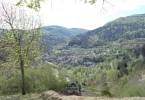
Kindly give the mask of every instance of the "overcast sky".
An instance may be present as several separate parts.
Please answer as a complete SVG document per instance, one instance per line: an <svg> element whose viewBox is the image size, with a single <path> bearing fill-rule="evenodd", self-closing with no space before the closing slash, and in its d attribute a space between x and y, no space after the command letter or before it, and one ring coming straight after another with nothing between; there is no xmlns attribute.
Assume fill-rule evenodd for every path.
<svg viewBox="0 0 145 100"><path fill-rule="evenodd" d="M145 0L107 0L112 4L110 4L106 2L104 5L105 10L101 10L102 6L102 0L97 0L97 3L93 5L87 4L85 4L79 0L52 0L52 3L51 0L48 0L44 3L42 3L42 7L40 11L41 18L43 21L45 26L46 25L58 25L63 26L68 28L72 28L76 27L77 28L94 29L103 25L106 23L119 17L122 17L135 14L140 14L145 13Z"/></svg>
<svg viewBox="0 0 145 100"><path fill-rule="evenodd" d="M104 0L97 0L96 4L91 5L89 4L84 4L84 2L80 2L81 0L44 0L46 1L41 3L41 8L39 13L42 20L44 26L55 25L63 26L69 28L79 28L90 29L95 29L101 26L102 26L108 22L120 17L123 17L136 14L141 14L145 13L145 0L106 0L110 3L105 2L104 6L103 4L104 10L102 8L102 1ZM12 1L13 3L18 1L20 0L5 0L8 1ZM4 0L0 0L1 1L6 1ZM82 0L83 1L85 0Z"/></svg>

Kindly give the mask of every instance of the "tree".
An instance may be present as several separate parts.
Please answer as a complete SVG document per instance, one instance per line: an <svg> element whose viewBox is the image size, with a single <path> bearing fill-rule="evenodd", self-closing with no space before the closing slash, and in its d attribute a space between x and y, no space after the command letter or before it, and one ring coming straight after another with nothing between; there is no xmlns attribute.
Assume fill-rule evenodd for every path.
<svg viewBox="0 0 145 100"><path fill-rule="evenodd" d="M39 43L41 30L40 29L41 24L39 19L35 16L35 18L32 14L30 18L24 9L19 9L9 4L2 2L0 4L0 16L1 26L3 29L2 34L1 41L3 41L3 47L9 54L7 58L6 66L15 67L13 68L19 69L21 70L22 86L22 95L26 95L25 86L24 67L29 67L33 65L38 61L38 57L36 57L40 54Z"/></svg>
<svg viewBox="0 0 145 100"><path fill-rule="evenodd" d="M22 6L25 5L29 8L31 8L37 11L41 8L41 7L40 3L46 0L29 0L31 1L27 0L19 0L19 3L18 1L16 5L18 6ZM79 0L85 3L95 4L97 1L98 0ZM102 7L105 11L104 6L103 8L104 3L107 3L113 6L108 0L102 0ZM52 3L52 0L51 1Z"/></svg>

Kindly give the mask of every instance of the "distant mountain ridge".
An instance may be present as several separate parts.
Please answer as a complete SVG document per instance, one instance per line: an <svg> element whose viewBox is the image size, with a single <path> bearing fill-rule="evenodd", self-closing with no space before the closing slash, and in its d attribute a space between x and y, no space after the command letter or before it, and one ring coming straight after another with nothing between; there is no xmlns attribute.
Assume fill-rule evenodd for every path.
<svg viewBox="0 0 145 100"><path fill-rule="evenodd" d="M69 28L71 29L60 26L57 26L53 25L55 26L46 26L42 27L44 34L43 38L43 42L44 42L50 46L53 46L61 43L65 43L67 41L71 38L79 34L83 34L87 32L89 30L78 28Z"/></svg>
<svg viewBox="0 0 145 100"><path fill-rule="evenodd" d="M87 29L77 28L67 28L60 26L52 25L54 26L46 26L42 27L43 29L49 31L58 33L59 31L62 35L63 34L70 36L76 36L77 35L86 33L88 30Z"/></svg>
<svg viewBox="0 0 145 100"><path fill-rule="evenodd" d="M69 43L70 46L75 46L75 45L86 48L90 47L94 47L104 45L108 42L122 40L129 40L137 38L145 38L145 14L137 14L135 15L124 17L119 18L110 22L109 22L102 27L100 27L96 29L89 31L86 33L82 35L78 35L72 39Z"/></svg>

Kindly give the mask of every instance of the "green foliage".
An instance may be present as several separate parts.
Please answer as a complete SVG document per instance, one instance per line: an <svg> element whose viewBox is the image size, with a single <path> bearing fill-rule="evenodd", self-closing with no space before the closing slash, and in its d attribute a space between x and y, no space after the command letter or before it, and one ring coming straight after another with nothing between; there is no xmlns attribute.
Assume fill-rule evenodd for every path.
<svg viewBox="0 0 145 100"><path fill-rule="evenodd" d="M145 94L144 80L142 80L142 76L141 73L144 72L144 69L140 70L141 69L137 70L135 70L137 71L131 74L133 75L131 75L127 78L127 77L126 75L123 79L119 80L126 83L125 84L120 88L117 90L115 95L117 96L124 97L135 97L139 96L140 97L144 97L145 96L144 92ZM126 82L124 81L126 80L128 80ZM129 80L128 79L131 79Z"/></svg>
<svg viewBox="0 0 145 100"><path fill-rule="evenodd" d="M128 76L126 75L122 77L121 77L119 82L119 86L122 87L128 82Z"/></svg>
<svg viewBox="0 0 145 100"><path fill-rule="evenodd" d="M49 47L53 46L60 45L60 44L68 42L69 39L79 34L83 34L87 32L87 30L85 29L77 28L73 28L69 29L64 27L58 26L46 26L41 29L43 29L43 33L44 33L42 37L42 41L48 49Z"/></svg>
<svg viewBox="0 0 145 100"><path fill-rule="evenodd" d="M19 83L19 79L15 78L17 77L9 78L5 78L7 77L4 78L0 80L1 84L0 85L2 94L9 94L16 93L20 92L20 87L21 87Z"/></svg>
<svg viewBox="0 0 145 100"><path fill-rule="evenodd" d="M107 96L112 97L111 93L107 90L103 90L102 92L101 90L101 95L103 96Z"/></svg>
<svg viewBox="0 0 145 100"><path fill-rule="evenodd" d="M29 8L33 9L37 11L40 9L40 2L44 1L46 0L30 0L32 1L24 0L19 0L19 3L18 1L16 5L19 6L24 6L25 5Z"/></svg>
<svg viewBox="0 0 145 100"><path fill-rule="evenodd" d="M120 70L108 70L106 73L107 81L110 82L117 82L119 78L118 79L119 71Z"/></svg>
<svg viewBox="0 0 145 100"><path fill-rule="evenodd" d="M138 38L145 38L145 32L144 28L145 28L144 24L145 20L144 21L145 15L143 14L139 14L141 15L136 15L120 18L117 19L108 23L102 27L98 28L88 32L87 33L82 35L78 35L78 36L73 38L69 43L70 46L74 46L76 45L80 47L86 48L91 47L95 47L107 45L108 42L118 41L121 42L128 40L132 40Z"/></svg>
<svg viewBox="0 0 145 100"><path fill-rule="evenodd" d="M65 77L63 72L59 71L61 72L56 73L52 66L44 65L36 69L33 69L29 68L25 70L25 86L26 92L30 93L31 92L39 92L43 91L50 90L58 91L64 88L65 87L67 82L66 81L66 77ZM0 80L0 92L2 92L2 94L9 94L20 93L21 91L21 80L22 82L21 75L21 74L18 70L13 77L9 78L5 77L1 77Z"/></svg>
<svg viewBox="0 0 145 100"><path fill-rule="evenodd" d="M40 46L41 42L40 43L41 35L41 30L40 26L41 24L39 18L35 16L31 15L31 17L28 16L26 12L22 9L19 9L17 8L13 5L7 4L4 2L2 2L0 6L1 10L2 8L1 20L2 27L3 29L1 39L4 40L4 50L10 54L7 56L7 60L3 65L8 67L12 67L18 69L18 67L21 71L22 79L22 87L21 85L22 90L22 94L24 95L26 94L25 87L25 86L24 67L28 67L33 66L39 62L41 58ZM19 16L16 14L21 13Z"/></svg>
<svg viewBox="0 0 145 100"><path fill-rule="evenodd" d="M141 87L135 86L129 86L127 87L122 87L124 88L120 90L120 92L119 96L122 97L139 97L137 96L141 97L144 97L145 95L144 96L145 92L145 89Z"/></svg>
<svg viewBox="0 0 145 100"><path fill-rule="evenodd" d="M76 81L85 82L87 85L89 90L93 92L99 92L103 95L108 95L112 96L112 94L116 96L143 96L145 90L140 88L145 86L137 86L137 82L131 86L130 81L137 79L133 75L137 69L144 69L144 65L145 59L140 55L140 51L144 49L144 44L141 49L140 45L145 42L144 36L145 38L144 21L145 15L136 15L123 18L120 18L107 24L106 25L95 30L90 31L82 36L82 34L75 37L69 42L69 46L76 46L75 48L71 48L67 51L64 50L66 45L66 36L71 37L68 33L67 29L52 27L50 29L47 27L44 28L45 31L50 30L42 35L40 30L33 29L29 30L24 27L24 30L15 29L11 30L5 30L0 40L0 47L0 51L5 52L3 53L0 52L1 67L2 77L0 77L0 92L4 94L13 93L19 93L21 89L21 75L18 69L20 69L20 61L23 60L25 69L25 87L27 92L38 92L48 90L53 90L58 91L64 88L66 84L66 75L72 81ZM40 44L36 44L41 41L45 42L45 46L48 46L48 42L57 40L65 44L58 46L54 52L47 54L55 58L51 62L57 62L58 58L62 58L58 64L67 66L67 71L65 68L61 69L56 66L52 66L53 64L38 66L43 63L39 60L41 57L41 52L39 52L40 48ZM83 65L88 62L92 65L86 67L81 65ZM4 73L2 68L7 68L9 71L4 70ZM22 59L18 59L21 54ZM56 36L56 34L60 34L60 36ZM3 45L7 45L4 49ZM72 60L75 61L74 66ZM30 41L33 39L34 36L34 41ZM18 45L19 41L21 43ZM73 66L76 68L71 68ZM64 36L65 38L60 37ZM73 59L69 59L73 57ZM64 64L63 62L64 57Z"/></svg>
<svg viewBox="0 0 145 100"><path fill-rule="evenodd" d="M56 70L52 69L51 67L47 67L44 65L40 71L38 73L38 77L39 81L43 84L46 90L56 90L57 91L63 88L64 88L64 87L66 83L66 79L64 75L64 73L60 72L60 73Z"/></svg>
<svg viewBox="0 0 145 100"><path fill-rule="evenodd" d="M25 5L29 8L33 9L37 11L39 11L39 10L41 7L40 3L41 5L41 2L44 2L46 0L29 0L31 1L27 0L19 0L16 5L19 6L24 6ZM79 1L83 1L83 2L92 4L96 3L97 0L81 0ZM53 2L52 0L51 2ZM104 2L104 1L103 0L103 2Z"/></svg>

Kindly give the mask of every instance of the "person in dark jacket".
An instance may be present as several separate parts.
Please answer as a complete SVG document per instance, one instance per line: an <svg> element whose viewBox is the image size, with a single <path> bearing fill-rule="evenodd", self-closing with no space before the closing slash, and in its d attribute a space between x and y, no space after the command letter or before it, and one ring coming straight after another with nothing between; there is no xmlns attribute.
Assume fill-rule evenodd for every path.
<svg viewBox="0 0 145 100"><path fill-rule="evenodd" d="M81 85L77 80L76 82L77 86L80 94L81 96Z"/></svg>
<svg viewBox="0 0 145 100"><path fill-rule="evenodd" d="M73 88L76 87L76 83L72 82L74 83L71 83L71 87Z"/></svg>

